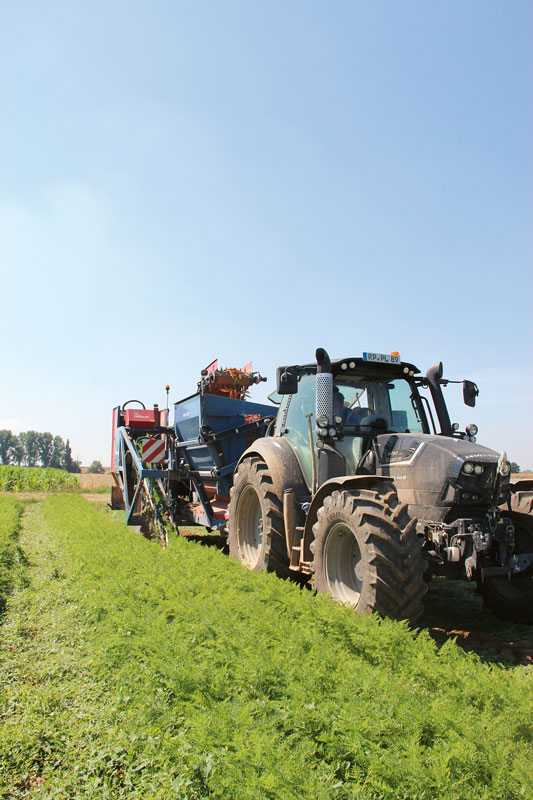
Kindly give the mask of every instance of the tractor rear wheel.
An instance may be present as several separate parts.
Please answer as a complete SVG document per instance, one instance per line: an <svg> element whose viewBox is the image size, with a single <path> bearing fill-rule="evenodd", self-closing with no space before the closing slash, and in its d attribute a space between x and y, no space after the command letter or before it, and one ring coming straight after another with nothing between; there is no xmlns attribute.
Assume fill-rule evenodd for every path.
<svg viewBox="0 0 533 800"><path fill-rule="evenodd" d="M314 583L318 591L329 594L341 603L351 606L360 614L375 612L390 618L415 620L423 612L422 599L427 589L423 576L425 566L419 541L415 531L415 520L410 520L404 507L399 502L393 486L381 484L375 488L337 490L325 499L313 527L314 541L311 546L314 556Z"/></svg>
<svg viewBox="0 0 533 800"><path fill-rule="evenodd" d="M533 569L531 568L525 572L511 577L486 577L483 581L478 576L477 583L477 589L483 600L483 605L501 619L517 623L533 624ZM512 517L515 528L516 553L533 553L533 520L530 515L513 514Z"/></svg>
<svg viewBox="0 0 533 800"><path fill-rule="evenodd" d="M255 571L272 571L283 577L289 576L289 564L286 547L283 520L282 500L273 492L273 482L267 466L260 457L252 457L247 459L239 466L234 478L228 513L228 543L230 555L238 560L249 569Z"/></svg>

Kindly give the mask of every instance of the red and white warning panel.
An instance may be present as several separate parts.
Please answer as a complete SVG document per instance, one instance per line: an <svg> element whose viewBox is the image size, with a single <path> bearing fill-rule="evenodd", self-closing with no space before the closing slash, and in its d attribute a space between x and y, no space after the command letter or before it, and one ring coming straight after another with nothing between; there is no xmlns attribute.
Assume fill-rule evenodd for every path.
<svg viewBox="0 0 533 800"><path fill-rule="evenodd" d="M166 444L164 439L152 439L143 441L142 450L142 460L146 463L159 463L165 460Z"/></svg>

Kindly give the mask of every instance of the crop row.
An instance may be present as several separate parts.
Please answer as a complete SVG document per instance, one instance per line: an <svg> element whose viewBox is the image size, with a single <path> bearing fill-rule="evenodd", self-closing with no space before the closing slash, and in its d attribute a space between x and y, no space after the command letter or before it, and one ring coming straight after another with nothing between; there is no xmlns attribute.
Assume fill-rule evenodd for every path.
<svg viewBox="0 0 533 800"><path fill-rule="evenodd" d="M14 498L5 497L0 504L0 619L5 610L6 601L14 582L14 577L16 557L17 537L22 507Z"/></svg>
<svg viewBox="0 0 533 800"><path fill-rule="evenodd" d="M22 685L16 683L10 661L22 657L14 639L8 637L11 712L0 716L0 773L15 775L20 797L37 780L65 796L95 798L288 798L331 800L354 798L484 798L514 800L533 796L531 673L525 668L505 671L464 653L451 641L439 650L427 634L410 631L406 624L370 617L360 618L328 599L266 574L252 574L213 549L178 538L164 551L90 506L79 496L57 495L32 508L32 526L23 537L33 565L25 599L27 614L34 614L31 639L23 647L40 648L38 660L26 652L20 666ZM20 635L20 620L9 636Z"/></svg>
<svg viewBox="0 0 533 800"><path fill-rule="evenodd" d="M0 491L18 492L25 491L44 491L69 490L78 488L78 478L74 475L63 470L52 468L22 467L3 464L0 468Z"/></svg>

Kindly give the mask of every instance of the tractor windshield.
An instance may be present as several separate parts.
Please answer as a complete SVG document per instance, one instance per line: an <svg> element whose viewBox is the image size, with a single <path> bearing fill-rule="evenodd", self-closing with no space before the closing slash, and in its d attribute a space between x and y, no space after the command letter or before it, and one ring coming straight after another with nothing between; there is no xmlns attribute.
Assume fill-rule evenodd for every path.
<svg viewBox="0 0 533 800"><path fill-rule="evenodd" d="M423 418L423 413L417 401L416 389L403 379L384 381L364 379L344 375L336 377L334 396L334 414L341 418L343 426L347 429L353 426L357 429L399 433L408 432L427 433Z"/></svg>
<svg viewBox="0 0 533 800"><path fill-rule="evenodd" d="M387 432L410 433L429 432L416 387L403 378L384 380L382 373L377 380L372 375L354 376L345 373L334 378L334 415L341 420L343 435L336 441L336 448L346 457L346 474L356 474L358 464L363 454L364 443L369 436ZM286 437L294 449L308 485L312 484L312 459L310 441L317 439L314 431L316 407L316 374L309 372L299 376L297 394L283 395L273 435ZM308 429L310 420L312 425L311 436Z"/></svg>

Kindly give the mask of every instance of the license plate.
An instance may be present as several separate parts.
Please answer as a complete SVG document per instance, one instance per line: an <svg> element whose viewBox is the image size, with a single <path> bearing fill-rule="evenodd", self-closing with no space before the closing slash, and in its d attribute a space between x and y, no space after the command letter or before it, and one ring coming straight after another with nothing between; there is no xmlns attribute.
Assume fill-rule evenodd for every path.
<svg viewBox="0 0 533 800"><path fill-rule="evenodd" d="M363 352L363 361L383 363L400 364L401 360L399 355L381 354L377 353Z"/></svg>

